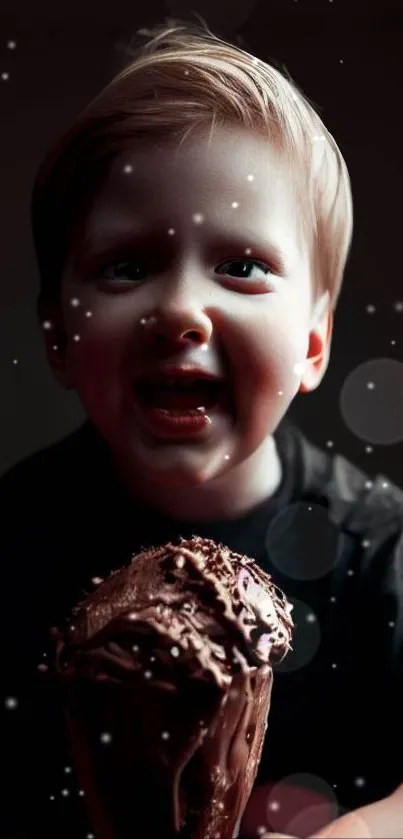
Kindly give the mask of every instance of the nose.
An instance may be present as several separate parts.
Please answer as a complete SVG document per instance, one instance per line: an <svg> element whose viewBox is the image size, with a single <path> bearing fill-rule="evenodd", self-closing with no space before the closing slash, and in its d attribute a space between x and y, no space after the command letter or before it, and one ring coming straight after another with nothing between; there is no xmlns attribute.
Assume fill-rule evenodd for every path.
<svg viewBox="0 0 403 839"><path fill-rule="evenodd" d="M183 300L181 303L177 301L167 305L157 307L150 319L150 335L155 342L161 345L170 345L181 346L189 344L199 345L206 344L210 341L213 330L211 318L201 307L197 307Z"/></svg>

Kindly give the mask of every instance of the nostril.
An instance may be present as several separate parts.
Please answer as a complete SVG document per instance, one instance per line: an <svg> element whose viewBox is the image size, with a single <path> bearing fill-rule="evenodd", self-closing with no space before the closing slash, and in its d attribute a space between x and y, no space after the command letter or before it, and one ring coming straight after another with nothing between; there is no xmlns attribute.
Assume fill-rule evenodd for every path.
<svg viewBox="0 0 403 839"><path fill-rule="evenodd" d="M192 331L192 330L185 333L181 336L181 338L186 340L186 339L191 341L198 342L201 340L201 336L199 332L195 330Z"/></svg>

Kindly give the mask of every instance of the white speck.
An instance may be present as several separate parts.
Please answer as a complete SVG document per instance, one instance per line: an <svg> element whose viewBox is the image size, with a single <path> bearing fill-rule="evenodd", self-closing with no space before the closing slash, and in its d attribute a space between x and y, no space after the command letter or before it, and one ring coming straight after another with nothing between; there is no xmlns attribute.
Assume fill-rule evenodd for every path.
<svg viewBox="0 0 403 839"><path fill-rule="evenodd" d="M222 811L223 810L225 805L224 804L223 802L219 802L218 805L218 809Z"/></svg>
<svg viewBox="0 0 403 839"><path fill-rule="evenodd" d="M349 569L347 572L348 576L353 576L354 572L352 569Z"/></svg>
<svg viewBox="0 0 403 839"><path fill-rule="evenodd" d="M376 312L376 307L372 304L368 304L366 308L366 312L369 314L372 314Z"/></svg>
<svg viewBox="0 0 403 839"><path fill-rule="evenodd" d="M18 707L18 702L17 698L13 697L7 697L5 701L5 706L8 710L12 710Z"/></svg>
<svg viewBox="0 0 403 839"><path fill-rule="evenodd" d="M204 216L200 213L194 213L192 217L193 221L197 224L201 224L204 220Z"/></svg>
<svg viewBox="0 0 403 839"><path fill-rule="evenodd" d="M171 737L170 736L169 732L165 731L164 730L161 734L161 738L166 741L167 740Z"/></svg>
<svg viewBox="0 0 403 839"><path fill-rule="evenodd" d="M205 407L201 406L200 406L196 408L196 409L199 414L205 414Z"/></svg>
<svg viewBox="0 0 403 839"><path fill-rule="evenodd" d="M91 310L87 310L85 313L85 315L87 318L91 318L92 316L92 312Z"/></svg>
<svg viewBox="0 0 403 839"><path fill-rule="evenodd" d="M175 563L177 568L179 569L183 569L185 565L185 559L183 556L179 556L178 558L177 556Z"/></svg>
<svg viewBox="0 0 403 839"><path fill-rule="evenodd" d="M54 795L50 795L49 798L52 802L53 801L55 800L55 796Z"/></svg>
<svg viewBox="0 0 403 839"><path fill-rule="evenodd" d="M9 73L7 72L2 72L1 77L2 80L5 81L9 80Z"/></svg>
<svg viewBox="0 0 403 839"><path fill-rule="evenodd" d="M152 676L152 672L148 670L144 672L144 676L146 679L150 679Z"/></svg>
<svg viewBox="0 0 403 839"><path fill-rule="evenodd" d="M173 228L169 228L168 231L168 235L172 236L175 235L175 229Z"/></svg>
<svg viewBox="0 0 403 839"><path fill-rule="evenodd" d="M112 735L108 732L103 732L100 736L100 741L104 744L110 744L112 740Z"/></svg>
<svg viewBox="0 0 403 839"><path fill-rule="evenodd" d="M80 301L79 299L75 297L76 298L71 298L70 303L72 307L76 308L80 305Z"/></svg>
<svg viewBox="0 0 403 839"><path fill-rule="evenodd" d="M308 623L313 623L316 621L316 617L315 614L311 613L309 613L306 617L307 624Z"/></svg>
<svg viewBox="0 0 403 839"><path fill-rule="evenodd" d="M297 362L294 366L293 371L295 375L299 377L300 376L304 373L305 367L305 361L301 362Z"/></svg>
<svg viewBox="0 0 403 839"><path fill-rule="evenodd" d="M251 182L254 180L254 176L253 174L249 174L247 177L247 179L250 183Z"/></svg>
<svg viewBox="0 0 403 839"><path fill-rule="evenodd" d="M283 395L283 391L279 390L281 391L278 391L278 395L281 396Z"/></svg>
<svg viewBox="0 0 403 839"><path fill-rule="evenodd" d="M64 771L66 774L70 774L72 771L71 767L70 766L66 766L65 768L64 766Z"/></svg>
<svg viewBox="0 0 403 839"><path fill-rule="evenodd" d="M155 660L155 656L151 656L150 658L150 662L153 663L154 663L156 659Z"/></svg>
<svg viewBox="0 0 403 839"><path fill-rule="evenodd" d="M267 828L264 826L259 826L257 829L257 835L259 836L263 836L266 832Z"/></svg>
<svg viewBox="0 0 403 839"><path fill-rule="evenodd" d="M15 41L13 40L11 40L7 42L7 48L13 50L11 49L15 49L17 45Z"/></svg>
<svg viewBox="0 0 403 839"><path fill-rule="evenodd" d="M189 70L185 70L184 73L184 75L188 76L189 74Z"/></svg>
<svg viewBox="0 0 403 839"><path fill-rule="evenodd" d="M335 601L336 603L336 597L332 596L331 598L330 596L330 602L334 603Z"/></svg>
<svg viewBox="0 0 403 839"><path fill-rule="evenodd" d="M326 443L326 445L328 448L332 448L334 446L334 442L332 440L328 440Z"/></svg>
<svg viewBox="0 0 403 839"><path fill-rule="evenodd" d="M136 612L133 612L129 613L128 616L127 616L129 620L136 620L137 618L137 614Z"/></svg>
<svg viewBox="0 0 403 839"><path fill-rule="evenodd" d="M340 59L340 63L343 64L344 63L344 59Z"/></svg>
<svg viewBox="0 0 403 839"><path fill-rule="evenodd" d="M133 645L132 648L133 652L137 653L138 651L139 653L139 646L137 645Z"/></svg>
<svg viewBox="0 0 403 839"><path fill-rule="evenodd" d="M103 581L104 580L100 577L96 576L94 577L93 577L91 581L93 585L97 586L101 584Z"/></svg>
<svg viewBox="0 0 403 839"><path fill-rule="evenodd" d="M239 203L237 202L232 202L231 205L232 209L233 207L234 209L239 207Z"/></svg>
<svg viewBox="0 0 403 839"><path fill-rule="evenodd" d="M369 454L372 453L373 453L373 447L369 445L365 447L365 452Z"/></svg>
<svg viewBox="0 0 403 839"><path fill-rule="evenodd" d="M125 174L129 174L133 172L133 167L129 164L128 164L124 166L124 172Z"/></svg>
<svg viewBox="0 0 403 839"><path fill-rule="evenodd" d="M398 313L402 313L403 311L403 301L396 301L394 305L394 310Z"/></svg>
<svg viewBox="0 0 403 839"><path fill-rule="evenodd" d="M81 339L80 335L76 334L73 337L73 341L77 343L77 341L78 343Z"/></svg>
<svg viewBox="0 0 403 839"><path fill-rule="evenodd" d="M172 656L175 658L179 657L180 653L180 649L176 646L173 646L170 651Z"/></svg>
<svg viewBox="0 0 403 839"><path fill-rule="evenodd" d="M143 326L145 326L147 322L147 319L145 318L141 318L140 323Z"/></svg>
<svg viewBox="0 0 403 839"><path fill-rule="evenodd" d="M95 839L95 837L93 833L89 833L86 835L86 839Z"/></svg>
<svg viewBox="0 0 403 839"><path fill-rule="evenodd" d="M53 345L53 349L54 351L58 351L59 347L58 349L58 345Z"/></svg>
<svg viewBox="0 0 403 839"><path fill-rule="evenodd" d="M13 363L14 365L18 364L18 359L13 359Z"/></svg>
<svg viewBox="0 0 403 839"><path fill-rule="evenodd" d="M369 490L370 489L373 487L373 482L371 480L367 480L365 483L365 488Z"/></svg>
<svg viewBox="0 0 403 839"><path fill-rule="evenodd" d="M225 456L224 454L224 460L228 460L227 461L230 459L230 455L226 454Z"/></svg>
<svg viewBox="0 0 403 839"><path fill-rule="evenodd" d="M361 544L363 548L366 548L370 547L370 540L366 539L362 541Z"/></svg>
<svg viewBox="0 0 403 839"><path fill-rule="evenodd" d="M388 482L384 481L383 483L382 481L382 487L383 489L387 489L389 485Z"/></svg>
<svg viewBox="0 0 403 839"><path fill-rule="evenodd" d="M68 797L70 794L69 790L65 788L61 790L61 795L64 797Z"/></svg>
<svg viewBox="0 0 403 839"><path fill-rule="evenodd" d="M245 250L245 254L248 255L250 255L252 252L251 248L249 247L248 246Z"/></svg>
<svg viewBox="0 0 403 839"><path fill-rule="evenodd" d="M374 390L375 388L375 383L371 381L367 383L367 389L370 390Z"/></svg>
<svg viewBox="0 0 403 839"><path fill-rule="evenodd" d="M84 794L84 790L80 789L78 792L78 796L80 797L84 797L85 793Z"/></svg>
<svg viewBox="0 0 403 839"><path fill-rule="evenodd" d="M394 346L396 345L396 342L393 338L390 342L391 345Z"/></svg>
<svg viewBox="0 0 403 839"><path fill-rule="evenodd" d="M312 506L308 506L308 511L312 511Z"/></svg>
<svg viewBox="0 0 403 839"><path fill-rule="evenodd" d="M269 803L269 809L273 811L274 812L278 811L280 809L280 805L278 801L273 801Z"/></svg>
<svg viewBox="0 0 403 839"><path fill-rule="evenodd" d="M356 779L355 777L354 783L356 787L360 787L360 788L364 787L366 782L364 778L362 777L357 777Z"/></svg>
<svg viewBox="0 0 403 839"><path fill-rule="evenodd" d="M204 343L200 346L200 350L203 351L207 351L208 349L208 343Z"/></svg>
<svg viewBox="0 0 403 839"><path fill-rule="evenodd" d="M51 321L47 320L42 323L42 326L44 330L49 330L53 328L53 325Z"/></svg>
<svg viewBox="0 0 403 839"><path fill-rule="evenodd" d="M332 663L332 669L336 669L337 668L337 664L336 663Z"/></svg>
<svg viewBox="0 0 403 839"><path fill-rule="evenodd" d="M391 628L395 627L395 622L393 621L389 621L388 626Z"/></svg>

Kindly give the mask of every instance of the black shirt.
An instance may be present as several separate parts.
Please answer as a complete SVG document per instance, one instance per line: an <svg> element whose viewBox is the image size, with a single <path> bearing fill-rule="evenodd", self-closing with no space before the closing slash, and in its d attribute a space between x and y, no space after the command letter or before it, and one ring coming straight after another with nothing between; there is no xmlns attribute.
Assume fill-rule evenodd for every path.
<svg viewBox="0 0 403 839"><path fill-rule="evenodd" d="M0 760L2 764L0 795L0 835L33 839L77 839L92 835L69 756L58 689L46 668L52 656L49 627L60 625L78 598L92 589L91 579L127 564L138 550L193 534L214 539L255 558L294 603L295 634L292 651L276 672L267 734L256 789L267 783L264 806L258 792L252 797L244 824L246 833L259 823L284 832L290 825L290 813L279 813L277 784L282 780L328 797L330 790L342 813L386 796L403 781L403 493L382 476L372 480L338 455L320 452L292 426L284 422L275 435L284 474L277 494L237 520L209 523L175 522L133 503L115 477L109 450L89 421L67 438L13 467L0 481L1 665L3 702L0 711Z"/></svg>

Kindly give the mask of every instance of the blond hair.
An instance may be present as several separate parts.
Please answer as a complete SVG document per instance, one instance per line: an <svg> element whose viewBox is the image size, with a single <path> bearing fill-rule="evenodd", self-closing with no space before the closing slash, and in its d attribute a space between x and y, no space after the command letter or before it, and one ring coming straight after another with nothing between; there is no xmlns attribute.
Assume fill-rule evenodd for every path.
<svg viewBox="0 0 403 839"><path fill-rule="evenodd" d="M353 221L351 187L347 167L339 148L312 105L293 81L273 66L215 35L204 25L168 21L142 33L148 36L148 41L135 51L130 61L84 111L69 132L60 139L42 164L35 182L32 200L32 222L43 295L57 295L73 226L79 215L84 215L96 185L115 156L131 137L175 136L181 142L194 130L201 126L236 124L262 134L284 155L291 172L295 174L304 231L309 237L312 272L317 293L328 291L332 308L336 305L351 244Z"/></svg>

